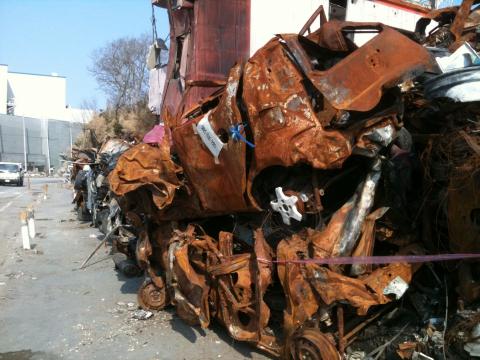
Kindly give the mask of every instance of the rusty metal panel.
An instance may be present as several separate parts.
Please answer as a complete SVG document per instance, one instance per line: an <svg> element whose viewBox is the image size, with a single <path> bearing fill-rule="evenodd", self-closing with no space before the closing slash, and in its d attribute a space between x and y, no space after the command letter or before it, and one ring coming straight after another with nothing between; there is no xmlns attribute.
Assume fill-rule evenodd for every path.
<svg viewBox="0 0 480 360"><path fill-rule="evenodd" d="M237 62L247 60L249 56L250 0L232 0L228 1L208 0L200 0L195 2L194 16L195 24L193 29L194 45L191 55L191 63L187 76L187 80L224 80L231 67Z"/></svg>
<svg viewBox="0 0 480 360"><path fill-rule="evenodd" d="M317 168L334 168L339 167L351 153L351 137L334 130L324 130L313 106L312 101L304 86L304 77L284 51L279 39L275 38L253 56L246 65L243 95L246 104L256 146L255 156L256 164L256 170L254 174L269 166L277 165L290 166L298 162L306 162ZM336 111L332 113L327 110L321 115L333 117Z"/></svg>
<svg viewBox="0 0 480 360"><path fill-rule="evenodd" d="M145 186L150 187L155 205L161 209L171 204L173 200L175 189L181 185L176 174L182 170L172 162L170 158L170 149L167 143L164 141L160 148L152 147L147 144L140 144L125 152L120 158L115 169L110 173L109 178L110 188L118 195L123 195Z"/></svg>
<svg viewBox="0 0 480 360"><path fill-rule="evenodd" d="M168 6L168 0L151 0L152 4L153 5L164 8L167 8Z"/></svg>
<svg viewBox="0 0 480 360"><path fill-rule="evenodd" d="M229 1L207 0L196 0L192 9L188 7L177 9L171 8L171 2L168 9L170 21L170 42L169 65L167 73L167 87L165 91L161 117L166 118L167 114L174 115L191 107L218 90L214 82L225 81L229 69L238 61L247 61L249 54L250 0L235 0ZM188 96L182 98L189 86ZM181 73L185 75L185 79L181 79ZM185 41L186 36L189 40Z"/></svg>
<svg viewBox="0 0 480 360"><path fill-rule="evenodd" d="M162 105L162 110L161 117L167 126L174 126L175 124L168 121L172 119L172 115L175 114L182 100L182 96L183 92L181 87L181 83L180 79L171 79L167 80Z"/></svg>
<svg viewBox="0 0 480 360"><path fill-rule="evenodd" d="M430 54L420 45L412 41L405 36L394 30L381 24L377 24L376 28L380 31L378 35L347 57L323 73L314 71L310 74L312 81L322 93L335 108L344 110L367 111L372 109L380 100L384 88L392 87L419 74L434 68L433 60ZM362 26L346 23L341 26L342 30L353 30L357 27L362 28Z"/></svg>
<svg viewBox="0 0 480 360"><path fill-rule="evenodd" d="M202 114L194 119L188 121L173 130L173 136L181 162L193 185L204 209L209 212L220 213L234 209L239 212L249 209L244 197L246 186L246 166L245 143L228 138L232 127L242 123L241 115L237 105L237 93L242 72L242 65L237 65L231 70L227 85L227 89L219 100L219 105L210 113ZM199 134L194 131L193 126L198 126L199 121L206 118L216 133L221 133L225 144L218 157L218 164L214 158L200 138ZM223 191L211 191L219 188Z"/></svg>
<svg viewBox="0 0 480 360"><path fill-rule="evenodd" d="M192 12L190 9L172 10L170 6L170 2L167 2L167 10L169 15L170 29L169 59L167 69L165 90L163 94L161 116L162 120L168 125L168 121L172 115L176 114L178 107L182 101L182 97L185 89L182 86L182 82L178 75L178 69L180 66L181 52L186 51L188 53L187 49L183 49L182 38L184 34L191 31L192 16Z"/></svg>

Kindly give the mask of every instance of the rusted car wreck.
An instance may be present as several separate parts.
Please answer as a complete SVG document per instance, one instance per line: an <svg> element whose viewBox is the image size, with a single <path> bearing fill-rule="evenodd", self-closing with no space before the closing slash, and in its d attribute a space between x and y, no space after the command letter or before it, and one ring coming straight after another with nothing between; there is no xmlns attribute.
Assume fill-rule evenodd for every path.
<svg viewBox="0 0 480 360"><path fill-rule="evenodd" d="M381 306L402 298L420 265L401 261L376 261L373 255L421 255L428 252L420 230L415 226L421 206L418 200L422 182L416 170L412 136L404 125L405 112L421 106L412 94L409 98L402 89L423 73L434 74L439 71L431 53L415 40L414 34L403 33L380 23L326 21L320 10L317 14L322 20L318 31L277 35L247 61L238 63L230 69L226 82L211 80L185 82L181 102L170 101L168 87L163 114L166 131L162 141L156 145L139 144L126 151L108 177L111 191L115 194L127 221L135 230L137 240L134 249L128 242L115 247L136 260L145 271L146 279L138 294L139 304L145 308L158 310L172 304L180 317L190 324L207 327L214 319L224 325L232 338L249 342L273 355L287 358L340 359L359 331L390 308ZM356 32L370 32L376 35L360 48L352 40ZM193 100L200 92L199 85L210 95L198 104Z"/></svg>

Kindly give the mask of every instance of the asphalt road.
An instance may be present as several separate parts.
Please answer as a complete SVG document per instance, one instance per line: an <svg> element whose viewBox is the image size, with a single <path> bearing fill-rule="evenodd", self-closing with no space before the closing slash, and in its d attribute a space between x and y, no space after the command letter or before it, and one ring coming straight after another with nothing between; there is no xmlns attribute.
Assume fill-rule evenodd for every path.
<svg viewBox="0 0 480 360"><path fill-rule="evenodd" d="M0 240L0 266L5 262L7 254L6 252L8 241L18 235L20 228L19 216L21 211L25 210L29 206L33 206L40 203L41 197L45 185L53 186L55 184L61 183L63 179L55 178L32 178L29 180L25 178L23 187L19 187L15 185L5 184L0 185L0 237L3 241ZM27 183L30 182L30 189ZM18 226L11 226L14 224Z"/></svg>
<svg viewBox="0 0 480 360"><path fill-rule="evenodd" d="M79 223L71 206L72 192L62 184L60 179L36 179L31 180L31 187L0 186L0 360L114 359L267 359L264 355L248 345L234 341L223 328L216 326L206 330L188 326L170 310L155 312L153 317L147 320L136 320L132 316L136 308L136 293L142 278L128 279L116 272L109 255L109 249L103 248L93 257L91 263L85 270L78 270L79 266L97 245L101 236L97 229L90 227L88 223ZM29 205L35 208L36 237L33 241L33 250L23 250L21 246L19 213ZM47 196L44 200L44 185L48 185Z"/></svg>

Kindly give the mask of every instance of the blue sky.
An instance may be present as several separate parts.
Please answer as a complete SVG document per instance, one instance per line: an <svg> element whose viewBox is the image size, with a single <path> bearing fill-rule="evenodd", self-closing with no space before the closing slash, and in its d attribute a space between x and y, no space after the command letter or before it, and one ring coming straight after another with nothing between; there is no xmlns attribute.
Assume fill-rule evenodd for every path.
<svg viewBox="0 0 480 360"><path fill-rule="evenodd" d="M101 109L105 104L105 97L86 68L91 65L91 55L93 50L102 46L108 42L124 36L135 36L145 33L151 34L151 0L0 0L0 64L7 64L10 71L43 74L57 73L67 78L67 104L73 107L79 107L84 100L96 99L98 105ZM156 8L156 17L158 36L164 38L168 33L168 21L165 11Z"/></svg>

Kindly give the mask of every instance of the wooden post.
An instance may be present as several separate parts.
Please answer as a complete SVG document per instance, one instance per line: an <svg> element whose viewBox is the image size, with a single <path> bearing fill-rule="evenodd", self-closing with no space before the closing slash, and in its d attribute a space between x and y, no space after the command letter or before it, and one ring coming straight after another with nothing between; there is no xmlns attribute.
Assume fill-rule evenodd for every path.
<svg viewBox="0 0 480 360"><path fill-rule="evenodd" d="M27 221L29 236L30 239L34 239L36 234L34 219L34 213L33 206L32 208L31 206L27 208Z"/></svg>
<svg viewBox="0 0 480 360"><path fill-rule="evenodd" d="M20 213L21 227L22 241L23 245L23 249L29 250L31 249L30 242L29 231L27 223L27 211L23 211Z"/></svg>

